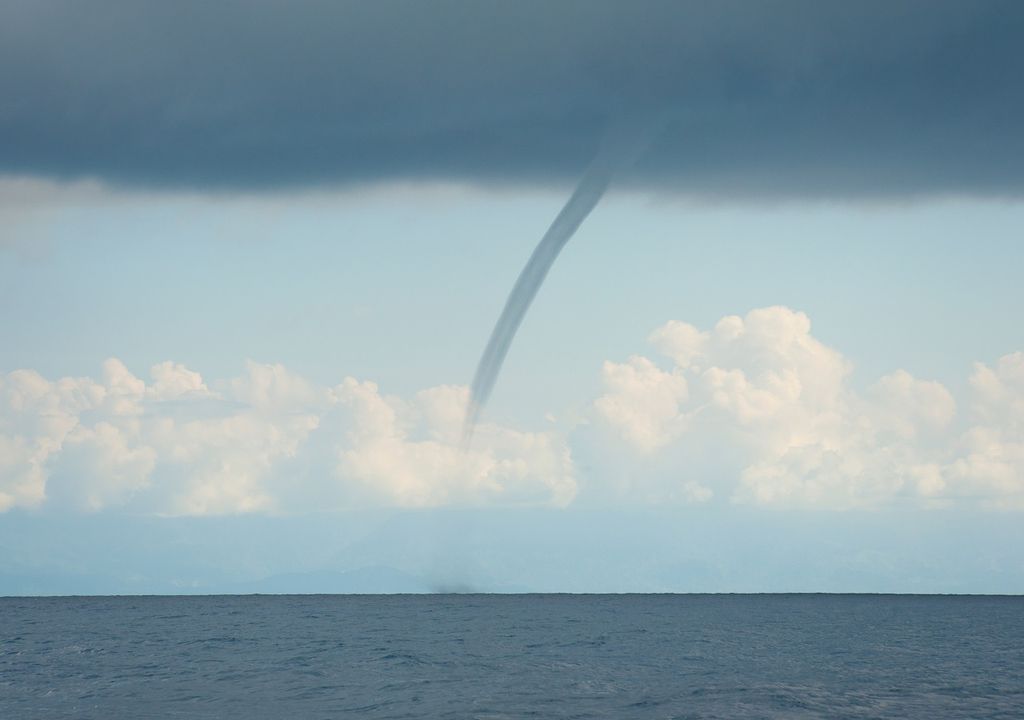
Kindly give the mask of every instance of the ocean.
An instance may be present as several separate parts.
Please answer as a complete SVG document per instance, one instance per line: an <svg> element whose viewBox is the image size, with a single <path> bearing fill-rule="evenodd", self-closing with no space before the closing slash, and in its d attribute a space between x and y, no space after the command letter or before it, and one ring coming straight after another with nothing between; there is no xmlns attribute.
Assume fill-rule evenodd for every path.
<svg viewBox="0 0 1024 720"><path fill-rule="evenodd" d="M1024 718L1024 597L836 595L451 595L352 595L0 598L0 718L524 718Z"/></svg>

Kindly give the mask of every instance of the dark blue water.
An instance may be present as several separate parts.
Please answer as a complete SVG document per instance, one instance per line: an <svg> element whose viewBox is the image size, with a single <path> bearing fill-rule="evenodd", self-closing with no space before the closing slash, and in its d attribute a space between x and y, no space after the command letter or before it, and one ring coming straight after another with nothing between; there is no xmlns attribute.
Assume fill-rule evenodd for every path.
<svg viewBox="0 0 1024 720"><path fill-rule="evenodd" d="M1024 718L1024 598L927 596L435 595L431 596L257 596L73 598L0 598L0 718L434 718L710 718L765 717Z"/></svg>

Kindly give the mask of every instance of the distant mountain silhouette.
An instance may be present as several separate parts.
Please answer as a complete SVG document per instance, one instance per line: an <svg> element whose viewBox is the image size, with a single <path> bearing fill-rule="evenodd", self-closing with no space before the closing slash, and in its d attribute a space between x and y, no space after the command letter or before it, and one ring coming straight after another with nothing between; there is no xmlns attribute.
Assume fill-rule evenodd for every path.
<svg viewBox="0 0 1024 720"><path fill-rule="evenodd" d="M433 592L433 588L420 578L388 566L368 566L350 571L335 571L325 570L300 573L289 573L277 574L260 580L237 584L232 591L240 593L293 594L370 594L425 593Z"/></svg>

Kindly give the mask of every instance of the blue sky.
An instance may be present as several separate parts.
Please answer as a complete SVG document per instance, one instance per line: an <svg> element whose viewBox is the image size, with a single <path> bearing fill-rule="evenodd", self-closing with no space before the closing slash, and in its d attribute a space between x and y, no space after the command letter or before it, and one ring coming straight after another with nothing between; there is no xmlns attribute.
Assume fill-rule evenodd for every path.
<svg viewBox="0 0 1024 720"><path fill-rule="evenodd" d="M48 376L90 374L108 357L118 356L138 372L169 358L222 378L236 373L244 359L283 364L323 384L347 374L370 376L404 393L434 384L467 382L485 337L521 265L564 198L562 193L483 192L453 187L406 187L305 195L202 198L105 192L84 201L72 192L54 190L45 211L7 208L13 226L4 263L4 324L10 339L0 351L5 368L34 367ZM708 204L661 196L613 193L588 221L557 267L524 328L495 402L525 400L535 409L567 384L577 396L594 381L600 362L641 351L648 332L671 318L706 326L723 316L779 303L809 313L817 335L852 358L858 378L871 379L901 367L948 384L963 383L972 363L1009 353L1022 343L1014 324L1022 293L1016 276L1023 251L1016 234L1024 217L1020 204L1007 201L940 200L898 203Z"/></svg>
<svg viewBox="0 0 1024 720"><path fill-rule="evenodd" d="M1024 592L1020 513L1024 507L1024 333L1021 329L1024 206L1022 6L1005 0L836 3L646 2L642 14L616 2L486 6L456 1L386 7L359 3L250 3L240 24L237 6L186 2L164 7L103 0L84 14L76 2L12 3L0 11L0 95L14 99L0 119L0 593L417 590ZM618 127L639 134L619 141L645 149L615 171L612 186L559 257L521 327L469 448L461 435L474 368L519 271L603 146L614 146Z"/></svg>

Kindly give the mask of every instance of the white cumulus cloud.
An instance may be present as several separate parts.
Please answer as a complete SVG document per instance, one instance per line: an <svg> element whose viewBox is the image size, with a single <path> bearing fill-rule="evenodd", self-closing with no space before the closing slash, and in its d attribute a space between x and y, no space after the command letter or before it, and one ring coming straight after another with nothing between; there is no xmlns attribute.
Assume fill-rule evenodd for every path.
<svg viewBox="0 0 1024 720"><path fill-rule="evenodd" d="M576 487L569 450L562 440L549 433L526 433L483 423L469 448L459 447L468 392L464 387L442 386L418 393L410 402L381 395L376 384L348 379L334 390L334 400L351 414L350 428L338 454L337 475L361 483L367 493L380 502L407 507L416 507L485 502L519 505L528 504L566 505L575 497Z"/></svg>
<svg viewBox="0 0 1024 720"><path fill-rule="evenodd" d="M858 393L850 382L851 362L813 336L808 316L783 306L752 310L745 317L727 316L706 332L679 320L670 322L651 333L650 342L671 362L664 369L648 358L635 355L623 363L605 363L604 390L594 406L596 416L648 464L652 453L671 457L677 465L662 488L664 498L679 497L694 479L688 459L705 454L702 472L717 479L716 495L728 496L735 502L788 507L875 507L895 502L946 503L969 498L988 505L1013 506L1024 498L1024 353L1006 356L993 368L978 364L972 379L971 428L959 431L956 401L943 385L897 370ZM718 467L706 466L709 451L722 457Z"/></svg>
<svg viewBox="0 0 1024 720"><path fill-rule="evenodd" d="M168 515L299 512L359 507L516 506L565 506L574 502L646 505L727 502L786 508L869 508L911 504L927 507L960 504L993 509L1024 509L1024 352L974 366L968 396L958 403L942 384L898 369L862 387L851 380L852 362L814 336L808 316L786 307L769 307L723 318L708 330L675 320L653 331L649 341L659 353L603 363L603 389L586 421L566 435L553 423L542 433L483 423L467 449L460 440L467 388L443 385L402 397L388 394L370 380L346 378L332 387L314 384L280 364L248 363L237 378L209 381L195 370L171 361L154 364L145 380L116 359L105 361L98 376L48 379L28 368L0 374L0 509L52 507L91 512L112 508Z"/></svg>
<svg viewBox="0 0 1024 720"><path fill-rule="evenodd" d="M668 443L685 429L685 417L679 410L688 397L688 383L680 371L668 372L662 370L646 357L634 356L624 363L605 362L602 373L606 393L596 401L597 410L604 420L622 433L633 445L644 451L652 451Z"/></svg>
<svg viewBox="0 0 1024 720"><path fill-rule="evenodd" d="M458 446L466 389L444 386L422 391L409 400L382 395L375 384L348 378L335 388L318 387L280 365L247 363L244 374L225 382L207 384L199 373L173 361L152 366L148 382L134 375L121 361L112 358L104 363L100 380L70 377L51 382L32 370L19 370L0 376L0 510L51 504L90 512L116 506L160 514L194 515L331 508L331 503L356 502L390 506L425 506L487 503L564 505L573 499L576 487L569 449L559 437L484 425L468 452Z"/></svg>
<svg viewBox="0 0 1024 720"><path fill-rule="evenodd" d="M1000 358L995 367L977 364L970 379L972 394L972 425L964 434L960 442L960 456L952 465L948 474L957 493L964 496L980 498L984 504L994 507L1024 509L1024 353L1018 352Z"/></svg>

